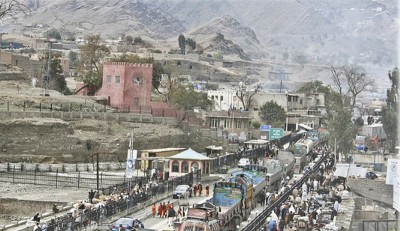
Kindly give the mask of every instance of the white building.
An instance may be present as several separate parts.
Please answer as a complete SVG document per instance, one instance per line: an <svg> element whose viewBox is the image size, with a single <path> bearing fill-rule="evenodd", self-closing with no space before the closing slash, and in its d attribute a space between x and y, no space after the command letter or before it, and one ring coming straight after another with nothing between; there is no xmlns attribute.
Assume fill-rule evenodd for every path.
<svg viewBox="0 0 400 231"><path fill-rule="evenodd" d="M207 93L209 99L213 100L215 103L215 111L226 111L230 109L239 109L243 106L242 105L239 99L236 95L236 91L232 90L209 90Z"/></svg>

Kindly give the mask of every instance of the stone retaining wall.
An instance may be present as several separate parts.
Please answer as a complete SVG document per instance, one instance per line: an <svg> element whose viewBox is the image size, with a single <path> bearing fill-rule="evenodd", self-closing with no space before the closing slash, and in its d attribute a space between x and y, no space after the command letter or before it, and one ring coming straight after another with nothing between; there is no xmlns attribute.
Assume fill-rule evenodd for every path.
<svg viewBox="0 0 400 231"><path fill-rule="evenodd" d="M393 186L391 185L387 185L384 180L357 179L351 179L351 178L347 180L347 184L351 189L354 192L364 197L380 202L384 203L388 205L393 205Z"/></svg>

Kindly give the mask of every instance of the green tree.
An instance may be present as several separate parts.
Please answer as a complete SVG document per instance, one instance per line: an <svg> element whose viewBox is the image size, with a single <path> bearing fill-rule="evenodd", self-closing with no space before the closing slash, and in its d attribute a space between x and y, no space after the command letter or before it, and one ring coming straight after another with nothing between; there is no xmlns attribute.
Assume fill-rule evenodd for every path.
<svg viewBox="0 0 400 231"><path fill-rule="evenodd" d="M301 85L297 91L299 93L304 93L308 94L317 93L323 93L325 98L325 105L327 113L325 118L330 134L329 142L333 145L335 144L335 138L337 147L341 147L342 152L346 154L352 149L353 145L353 141L357 132L356 127L351 121L351 113L349 109L344 107L343 95L342 95L337 91L334 90L329 86L324 85L322 81L316 80L317 81L306 82Z"/></svg>
<svg viewBox="0 0 400 231"><path fill-rule="evenodd" d="M351 114L346 108L341 108L332 115L329 120L328 125L328 129L330 136L329 142L334 145L336 140L336 144L338 149L345 155L351 151L354 147L353 142L357 133L357 128L351 120Z"/></svg>
<svg viewBox="0 0 400 231"><path fill-rule="evenodd" d="M206 93L200 92L196 92L192 87L188 88L180 84L177 84L175 89L170 95L170 100L169 104L176 107L184 112L182 119L177 126L182 122L189 116L194 115L193 108L199 108L204 110L208 110L214 103L208 98Z"/></svg>
<svg viewBox="0 0 400 231"><path fill-rule="evenodd" d="M195 50L196 48L196 41L192 40L194 39L188 38L186 40L187 45L192 49L190 50Z"/></svg>
<svg viewBox="0 0 400 231"><path fill-rule="evenodd" d="M272 100L263 104L260 108L260 117L261 117L263 121L267 122L267 124L271 124L274 127L282 127L285 121L286 117L286 113L284 109L274 101Z"/></svg>
<svg viewBox="0 0 400 231"><path fill-rule="evenodd" d="M111 61L116 62L138 63L152 63L153 65L152 88L156 90L159 88L162 75L164 73L164 69L162 64L154 60L154 58L142 58L135 54L127 54L125 53L120 56L112 58Z"/></svg>
<svg viewBox="0 0 400 231"><path fill-rule="evenodd" d="M84 75L83 81L85 85L80 89L76 93L85 87L89 89L90 94L94 94L102 85L102 66L101 62L105 56L109 54L110 50L103 44L102 44L100 35L89 35L86 40L87 40L87 44L80 46L80 56L78 70Z"/></svg>
<svg viewBox="0 0 400 231"><path fill-rule="evenodd" d="M125 37L125 41L127 45L131 45L134 40L134 38L130 35L129 35Z"/></svg>
<svg viewBox="0 0 400 231"><path fill-rule="evenodd" d="M135 45L136 44L140 44L144 42L143 41L141 37L135 37L133 41Z"/></svg>
<svg viewBox="0 0 400 231"><path fill-rule="evenodd" d="M70 51L68 57L69 55L70 66L75 68L78 65L79 61L78 53L73 51Z"/></svg>
<svg viewBox="0 0 400 231"><path fill-rule="evenodd" d="M186 50L186 40L184 35L182 34L181 33L178 37L178 42L180 50L181 50L181 54L185 54Z"/></svg>
<svg viewBox="0 0 400 231"><path fill-rule="evenodd" d="M398 129L398 112L399 106L398 108L399 92L399 71L397 67L390 71L389 70L388 76L391 82L391 88L387 90L387 94L386 107L383 108L382 113L382 119L383 127L387 136L387 141L388 147L390 152L395 152L395 148L399 141L398 132L397 127Z"/></svg>
<svg viewBox="0 0 400 231"><path fill-rule="evenodd" d="M50 77L50 86L51 88L60 92L64 92L66 90L67 86L60 58L61 58L61 54L58 52L53 52L51 56L49 73ZM45 62L44 69L45 67L44 74L47 70L48 56L48 53L45 58L42 60Z"/></svg>
<svg viewBox="0 0 400 231"><path fill-rule="evenodd" d="M47 36L50 38L55 38L53 39L61 40L61 35L59 31L57 29L53 28L51 29L47 32Z"/></svg>

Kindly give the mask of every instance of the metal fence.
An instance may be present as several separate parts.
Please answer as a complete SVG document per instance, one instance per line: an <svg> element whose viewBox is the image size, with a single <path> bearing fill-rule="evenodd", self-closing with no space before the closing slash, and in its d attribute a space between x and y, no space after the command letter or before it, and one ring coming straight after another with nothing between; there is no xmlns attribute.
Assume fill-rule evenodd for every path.
<svg viewBox="0 0 400 231"><path fill-rule="evenodd" d="M262 158L268 150L267 146L262 148L260 148L248 150L238 151L237 153L233 153L225 155L222 155L211 159L211 173L215 173L220 172L226 170L230 167L234 167L238 163L239 159L243 158L247 158L251 160L251 161L256 158Z"/></svg>
<svg viewBox="0 0 400 231"><path fill-rule="evenodd" d="M133 184L131 185L127 184L128 182L105 189L104 194L108 194L121 195L117 200L108 200L103 203L99 203L94 207L81 209L77 209L73 212L71 211L64 215L50 220L47 224L47 231L67 231L82 230L87 228L91 229L98 226L118 217L124 216L144 208L151 199L166 193L169 195L174 190L177 185L184 184L192 185L195 179L199 180L201 178L201 174L199 171L195 173L191 173L166 181L153 184L140 193L127 194L133 189ZM25 230L32 230L33 222L31 224L27 224ZM124 196L120 194L124 192Z"/></svg>
<svg viewBox="0 0 400 231"><path fill-rule="evenodd" d="M147 177L133 177L132 179L128 179L124 176L113 175L101 172L98 176L98 178L96 174L84 173L80 172L69 174L71 173L61 173L57 170L56 172L41 172L36 170L34 171L17 171L14 167L11 171L5 172L0 172L0 182L10 183L15 184L24 184L41 185L57 187L67 187L82 188L97 189L97 178L99 183L99 189L115 188L118 185L128 185L128 183L136 184L140 182L145 183L147 182Z"/></svg>
<svg viewBox="0 0 400 231"><path fill-rule="evenodd" d="M279 206L291 195L294 188L300 188L303 183L304 182L313 174L319 170L319 166L325 161L328 156L329 155L324 155L314 166L312 170L303 175L301 179L299 180L289 189L273 203L267 207L248 224L242 231L255 231L259 230L263 227L266 222L267 217L269 216L275 207Z"/></svg>
<svg viewBox="0 0 400 231"><path fill-rule="evenodd" d="M353 221L351 226L351 230L356 231L394 231L398 230L397 227L397 222L399 221L393 220L367 220L365 221Z"/></svg>

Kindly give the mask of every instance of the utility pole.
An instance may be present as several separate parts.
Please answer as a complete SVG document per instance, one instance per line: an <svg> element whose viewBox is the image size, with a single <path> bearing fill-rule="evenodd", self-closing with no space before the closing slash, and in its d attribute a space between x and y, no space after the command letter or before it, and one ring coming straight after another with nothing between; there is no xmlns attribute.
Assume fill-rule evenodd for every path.
<svg viewBox="0 0 400 231"><path fill-rule="evenodd" d="M49 40L46 40L45 43L48 43L48 55L47 70L43 79L45 87L45 92L44 96L50 96L49 93L50 75L51 56L51 51L52 45L54 42Z"/></svg>
<svg viewBox="0 0 400 231"><path fill-rule="evenodd" d="M132 178L132 170L133 166L129 166L129 163L128 162L131 160L133 162L134 160L134 165L137 171L137 177L138 175L137 156L134 156L134 150L133 146L134 138L134 129L140 127L132 127L132 131L131 136L129 143L129 148L127 162L128 164L127 166L126 173L127 178ZM129 169L130 168L132 169Z"/></svg>
<svg viewBox="0 0 400 231"><path fill-rule="evenodd" d="M96 173L97 187L97 191L99 191L99 154L98 152L94 154L96 154L96 163L97 161L96 166Z"/></svg>

